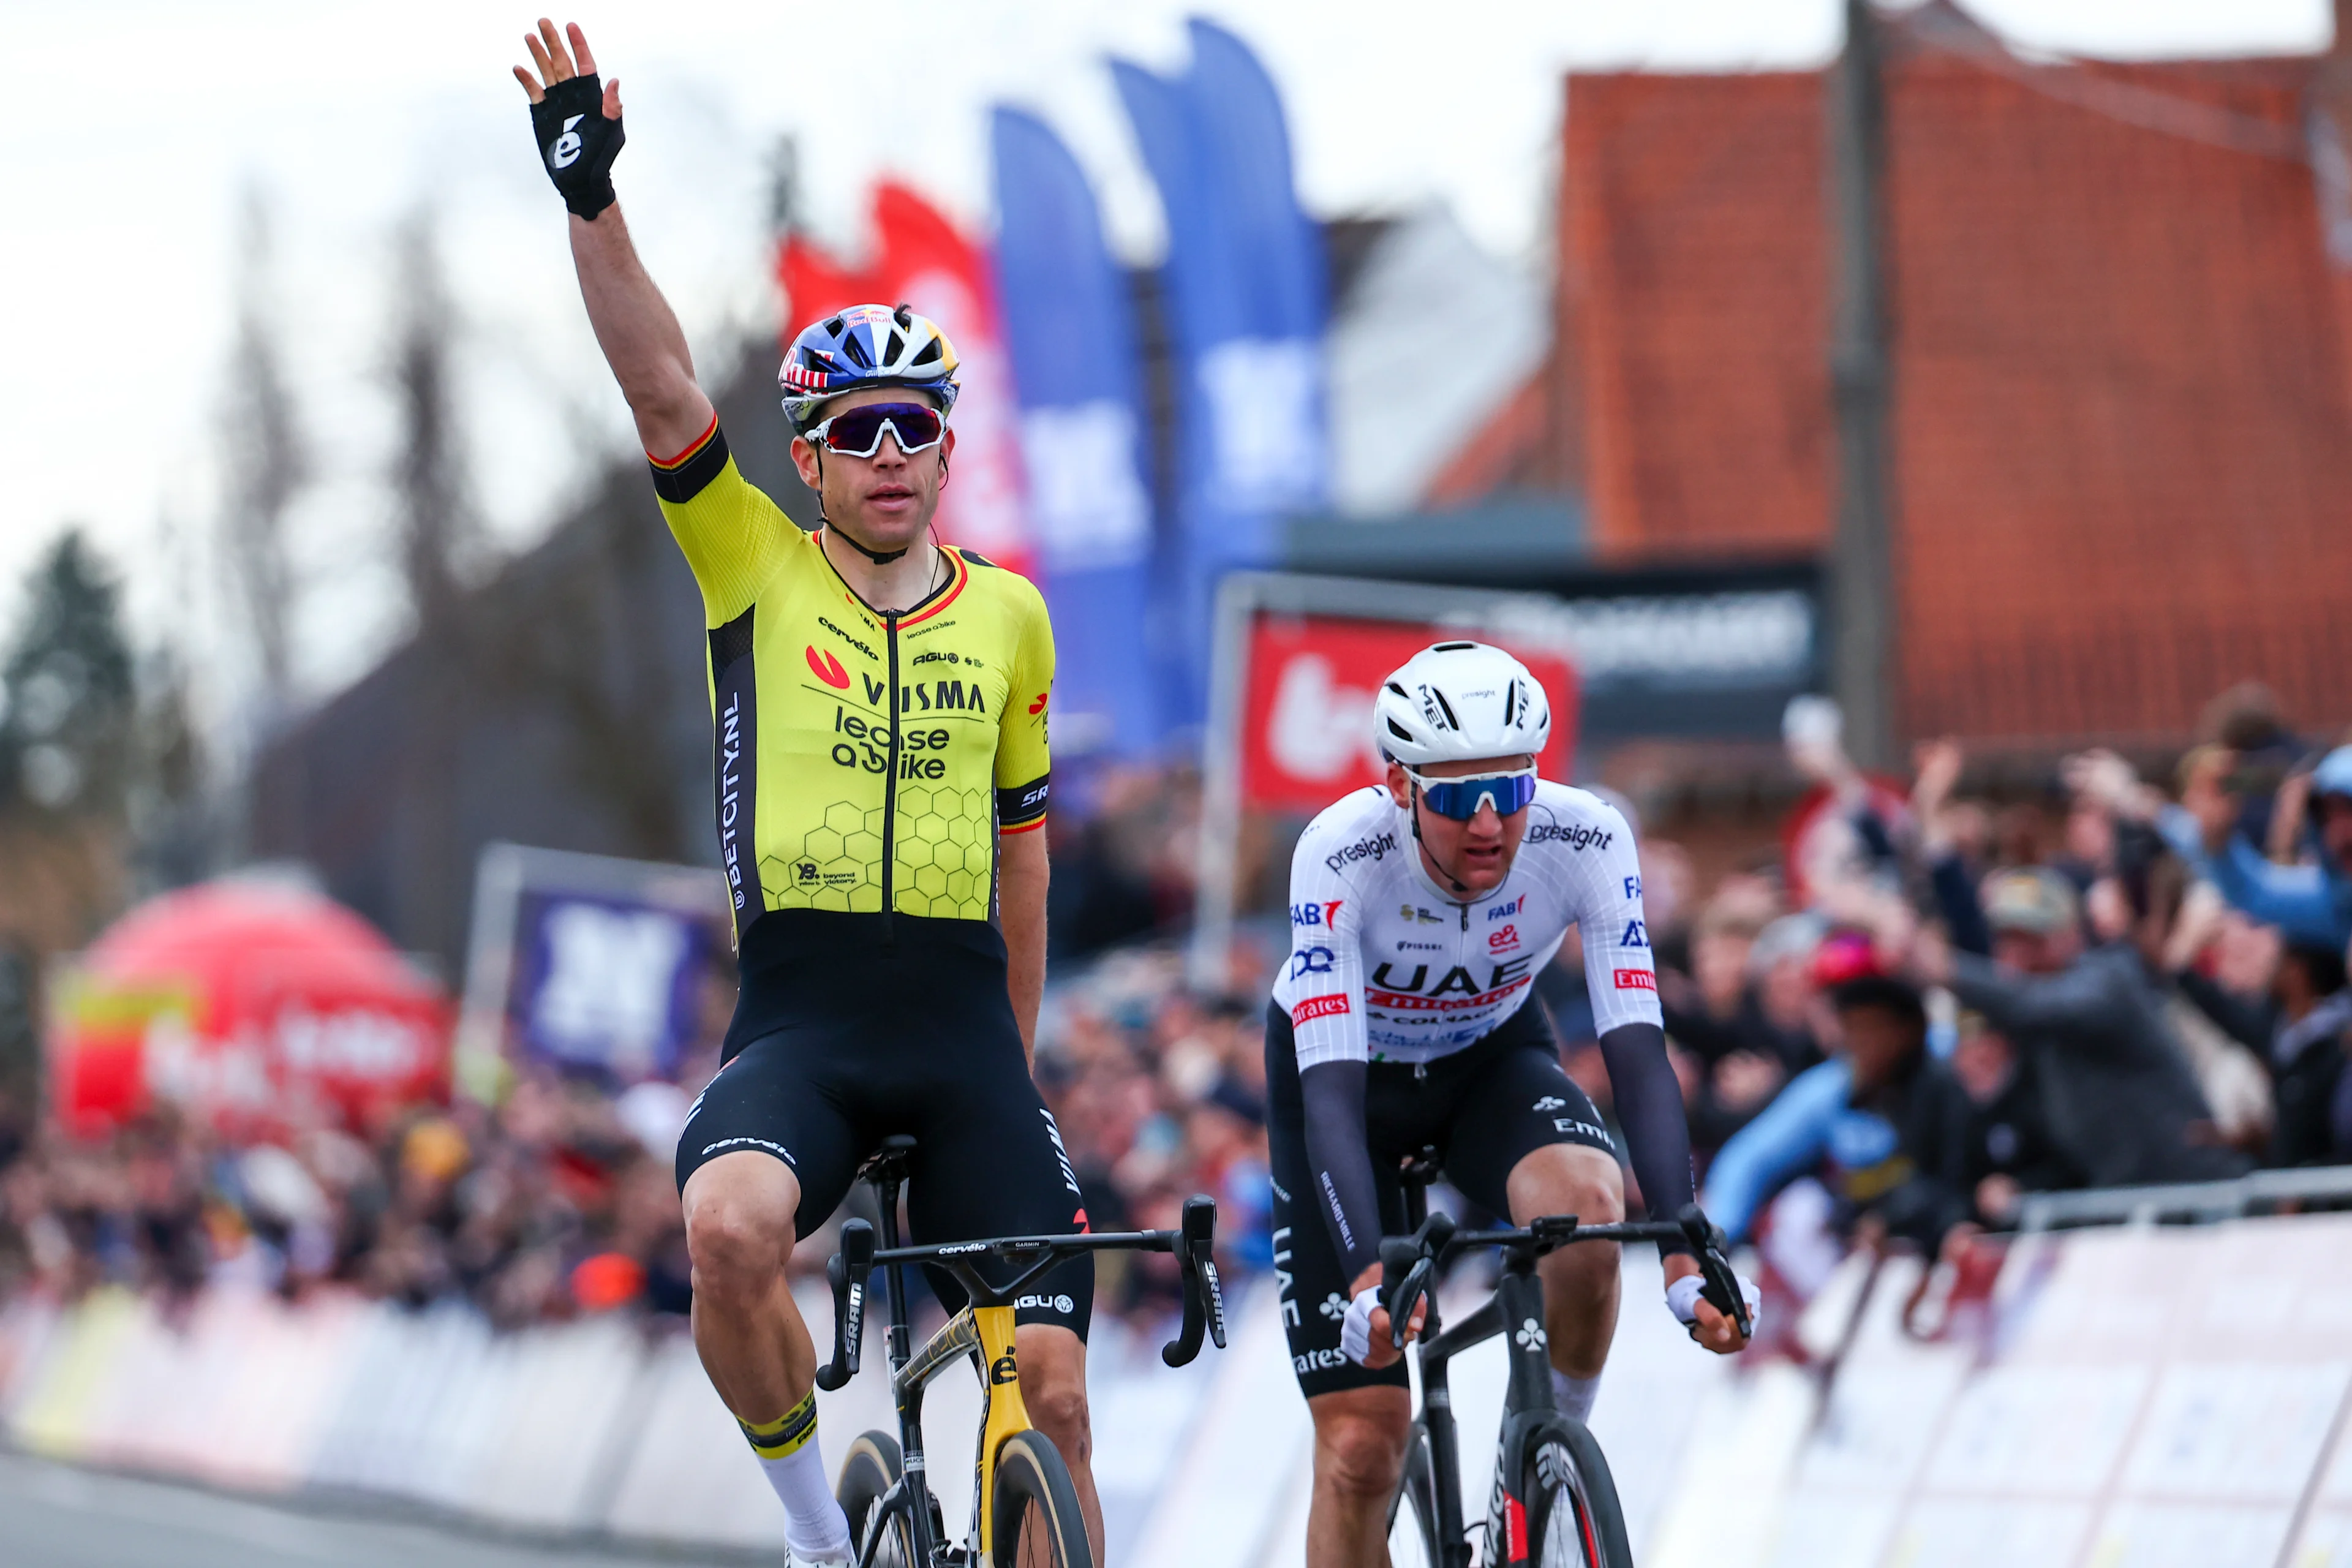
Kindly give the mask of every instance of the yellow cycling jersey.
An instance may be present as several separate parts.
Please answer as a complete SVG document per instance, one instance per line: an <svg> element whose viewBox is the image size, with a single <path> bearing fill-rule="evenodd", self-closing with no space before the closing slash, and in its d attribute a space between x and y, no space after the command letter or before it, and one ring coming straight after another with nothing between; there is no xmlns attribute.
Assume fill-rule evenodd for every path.
<svg viewBox="0 0 2352 1568"><path fill-rule="evenodd" d="M700 586L708 628L719 846L740 936L767 910L802 909L985 920L994 917L996 836L1043 827L1048 794L1047 706L1055 662L1047 610L1034 584L970 552L943 546L948 579L916 607L887 613L869 608L835 571L818 542L740 474L715 420L701 438L677 458L651 463L662 510Z"/></svg>

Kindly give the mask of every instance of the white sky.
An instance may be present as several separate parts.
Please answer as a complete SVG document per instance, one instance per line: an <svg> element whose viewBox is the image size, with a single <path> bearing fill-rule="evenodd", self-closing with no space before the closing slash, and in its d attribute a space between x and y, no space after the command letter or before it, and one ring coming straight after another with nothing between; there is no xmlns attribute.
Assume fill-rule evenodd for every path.
<svg viewBox="0 0 2352 1568"><path fill-rule="evenodd" d="M272 290L320 478L299 507L299 660L305 687L325 691L363 670L399 628L383 476L394 428L385 380L392 231L405 213L431 209L467 331L463 380L474 494L497 542L527 544L576 493L587 455L629 449L625 415L597 359L573 290L560 205L540 172L510 66L533 12L460 0L362 5L337 0L121 0L104 5L0 0L10 142L0 247L0 449L14 491L0 523L0 636L14 626L21 573L64 521L83 521L124 574L142 644L173 641L192 658L214 716L235 711L247 659L207 542L217 506L213 440L230 337L238 193L255 185L274 204L278 247ZM1537 270L1545 257L1562 74L1570 68L1815 67L1837 47L1838 0L902 0L877 6L791 0L589 1L579 13L606 75L623 80L631 136L615 174L643 249L698 346L773 321L765 262L765 161L779 134L798 137L806 199L821 232L854 245L870 179L896 172L974 226L990 222L984 112L1000 100L1041 110L1096 176L1117 247L1139 260L1157 252L1160 222L1101 60L1113 51L1166 69L1181 64L1185 15L1212 15L1258 48L1286 94L1305 203L1322 216L1449 201L1482 243ZM2308 52L2326 44L2328 0L1972 0L1976 14L2021 44L2117 57Z"/></svg>

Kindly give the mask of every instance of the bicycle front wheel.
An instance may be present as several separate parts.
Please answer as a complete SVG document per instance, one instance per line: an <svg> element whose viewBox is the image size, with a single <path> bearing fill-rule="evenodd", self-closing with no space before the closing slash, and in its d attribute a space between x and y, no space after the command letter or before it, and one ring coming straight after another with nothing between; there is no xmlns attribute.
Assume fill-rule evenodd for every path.
<svg viewBox="0 0 2352 1568"><path fill-rule="evenodd" d="M1048 1438L1034 1429L1013 1434L999 1449L994 1475L992 1537L989 1560L992 1568L1093 1568L1092 1555L1075 1488L1064 1459Z"/></svg>
<svg viewBox="0 0 2352 1568"><path fill-rule="evenodd" d="M1391 1501L1389 1513L1389 1556L1391 1568L1441 1568L1444 1560L1439 1550L1434 1469L1426 1429L1418 1422L1414 1424L1398 1490Z"/></svg>
<svg viewBox="0 0 2352 1568"><path fill-rule="evenodd" d="M1605 1458L1598 1443L1581 1424L1562 1415L1549 1421L1527 1446L1517 1500L1524 1507L1525 1555L1509 1559L1535 1568L1633 1568L1621 1507Z"/></svg>
<svg viewBox="0 0 2352 1568"><path fill-rule="evenodd" d="M835 1495L847 1519L852 1542L862 1553L871 1534L882 1534L869 1559L874 1568L915 1568L914 1545L905 1512L895 1512L887 1521L879 1516L881 1500L904 1474L901 1447L895 1438L881 1431L867 1431L852 1443L844 1460Z"/></svg>

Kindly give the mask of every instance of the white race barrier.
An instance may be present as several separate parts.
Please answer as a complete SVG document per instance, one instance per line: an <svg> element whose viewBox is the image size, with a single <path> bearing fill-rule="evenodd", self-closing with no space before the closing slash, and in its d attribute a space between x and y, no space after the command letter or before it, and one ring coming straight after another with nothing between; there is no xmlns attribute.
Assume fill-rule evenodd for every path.
<svg viewBox="0 0 2352 1568"><path fill-rule="evenodd" d="M410 1500L509 1528L761 1550L782 1545L782 1514L683 1334L646 1336L624 1318L605 1318L498 1336L473 1311L447 1306L421 1312L337 1297L289 1309L269 1297L223 1289L204 1297L184 1321L168 1321L145 1300L104 1290L63 1311L28 1301L0 1309L0 1425L16 1446L67 1459L136 1468L246 1490L354 1489ZM1289 1568L1302 1562L1311 1455L1309 1421L1291 1373L1271 1279L1229 1302L1232 1346L1172 1371L1158 1360L1162 1334L1139 1334L1108 1317L1097 1321L1089 1362L1097 1475L1115 1563ZM1597 1415L1639 1543L1668 1524L1691 1443L1732 1384L1723 1364L1694 1349L1658 1303L1655 1262L1629 1263L1623 1322ZM932 1480L951 1535L961 1536L971 1506L970 1444L979 1418L979 1380L951 1372L932 1384L925 1405ZM1454 1375L1470 1516L1483 1515L1504 1380L1498 1344L1458 1359ZM818 1403L829 1459L869 1426L895 1432L882 1331L870 1321L861 1375ZM831 1319L822 1286L802 1287L802 1310L821 1331Z"/></svg>

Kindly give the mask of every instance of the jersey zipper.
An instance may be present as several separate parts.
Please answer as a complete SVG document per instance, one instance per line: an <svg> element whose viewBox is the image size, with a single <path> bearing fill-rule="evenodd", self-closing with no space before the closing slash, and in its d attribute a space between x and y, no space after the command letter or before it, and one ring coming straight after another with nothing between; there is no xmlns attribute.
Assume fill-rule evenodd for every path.
<svg viewBox="0 0 2352 1568"><path fill-rule="evenodd" d="M886 697L889 735L881 839L881 886L885 942L895 942L893 871L895 849L895 809L903 716L899 710L898 624L900 611L884 611L889 688Z"/></svg>

